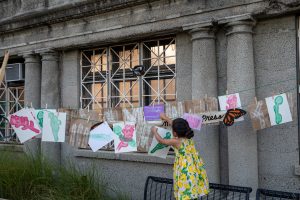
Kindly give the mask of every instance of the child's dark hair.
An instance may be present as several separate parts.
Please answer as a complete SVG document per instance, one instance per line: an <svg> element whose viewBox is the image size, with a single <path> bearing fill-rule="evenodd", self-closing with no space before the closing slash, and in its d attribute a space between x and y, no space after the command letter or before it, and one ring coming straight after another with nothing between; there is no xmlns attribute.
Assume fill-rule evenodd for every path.
<svg viewBox="0 0 300 200"><path fill-rule="evenodd" d="M181 118L178 118L174 120L173 119L172 126L173 131L177 133L177 136L182 138L183 137L190 139L194 136L194 132L193 131L190 127L188 123L185 119Z"/></svg>

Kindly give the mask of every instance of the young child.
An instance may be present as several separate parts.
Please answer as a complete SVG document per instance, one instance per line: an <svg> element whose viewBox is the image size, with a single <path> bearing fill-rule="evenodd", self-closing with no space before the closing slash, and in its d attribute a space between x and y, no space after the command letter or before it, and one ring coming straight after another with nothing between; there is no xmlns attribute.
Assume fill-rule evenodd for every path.
<svg viewBox="0 0 300 200"><path fill-rule="evenodd" d="M160 114L162 119L172 125L173 139L165 139L161 138L157 131L157 127L152 127L152 131L155 137L159 143L171 146L173 146L176 154L174 165L173 173L174 187L174 195L177 200L189 200L196 199L201 196L207 195L209 191L209 184L208 180L202 159L199 157L194 145L192 138L194 134L187 121L181 118L178 118L173 121L164 114Z"/></svg>

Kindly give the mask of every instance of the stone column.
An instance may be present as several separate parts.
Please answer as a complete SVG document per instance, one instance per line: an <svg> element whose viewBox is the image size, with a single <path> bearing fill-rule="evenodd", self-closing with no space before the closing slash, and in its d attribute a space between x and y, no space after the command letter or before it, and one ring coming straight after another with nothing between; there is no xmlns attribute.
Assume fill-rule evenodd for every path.
<svg viewBox="0 0 300 200"><path fill-rule="evenodd" d="M216 60L215 39L215 35L210 27L195 27L190 31L192 42L192 99L200 99L205 97L205 95L212 97L217 97L217 73ZM196 145L200 153L206 163L207 172L211 182L219 182L220 178L219 153L219 126L203 126L200 132L195 132L195 137Z"/></svg>
<svg viewBox="0 0 300 200"><path fill-rule="evenodd" d="M50 50L41 50L43 51L38 51L42 57L42 70L41 93L41 107L46 109L46 104L48 109L54 109L59 108L60 104L60 98L59 79L60 75L58 61L58 53L54 51ZM50 162L60 164L60 151L61 147L60 143L48 142L42 142L41 147L42 156Z"/></svg>
<svg viewBox="0 0 300 200"><path fill-rule="evenodd" d="M211 28L195 28L190 31L192 38L192 50L193 48L192 55L192 99L198 99L203 97L206 95L212 97L217 97L217 74L216 59L215 40L215 36L214 32L209 29Z"/></svg>
<svg viewBox="0 0 300 200"><path fill-rule="evenodd" d="M40 108L41 94L41 62L40 57L32 52L25 52L27 53L23 53L23 57L25 60L25 88L24 95L25 95L24 99L25 105L32 105L34 109L35 108ZM41 139L39 138L35 138L24 143L24 149L26 153L33 156L37 156L40 154L41 144Z"/></svg>
<svg viewBox="0 0 300 200"><path fill-rule="evenodd" d="M227 42L227 89L229 94L239 92L243 109L246 109L250 102L254 100L255 94L255 81L254 62L252 30L254 23L253 21L236 21L228 24ZM258 169L257 146L257 134L252 130L251 122L248 114L243 121L237 123L231 127L227 127L228 169L228 178L229 184L236 185L251 186L254 192L258 185Z"/></svg>

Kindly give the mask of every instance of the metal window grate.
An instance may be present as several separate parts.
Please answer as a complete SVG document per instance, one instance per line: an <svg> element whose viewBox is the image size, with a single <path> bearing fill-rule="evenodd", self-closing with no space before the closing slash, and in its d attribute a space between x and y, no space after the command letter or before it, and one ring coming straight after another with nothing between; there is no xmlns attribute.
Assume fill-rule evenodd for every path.
<svg viewBox="0 0 300 200"><path fill-rule="evenodd" d="M10 143L11 142L18 142L18 140L15 135L11 127L6 118L8 115L16 112L24 107L24 86L18 86L10 87L4 82L3 81L0 85L0 116L2 116L0 123L0 142Z"/></svg>
<svg viewBox="0 0 300 200"><path fill-rule="evenodd" d="M164 178L149 176L147 179L144 191L144 200L174 200L173 191L173 181L172 179ZM201 197L200 200L213 200L211 199L217 200L221 199L232 200L249 200L249 196L252 191L252 189L248 187L243 187L227 185L218 184L210 183L210 193L206 196Z"/></svg>
<svg viewBox="0 0 300 200"><path fill-rule="evenodd" d="M278 191L262 189L258 189L256 193L256 199L259 200L300 200L300 194L298 193L294 193Z"/></svg>
<svg viewBox="0 0 300 200"><path fill-rule="evenodd" d="M172 102L176 101L176 86L175 82L176 76L176 51L175 38L166 38L162 39L146 41L139 43L112 46L81 51L81 95L80 100L81 104L81 108L86 109L100 110L104 108L125 107L136 107L158 103ZM133 66L142 65L145 67L145 74L139 78L132 73Z"/></svg>
<svg viewBox="0 0 300 200"><path fill-rule="evenodd" d="M145 41L143 42L111 46L86 50L81 51L81 92L80 101L82 109L98 110L101 114L105 108L125 107L137 107L159 103L176 102L176 86L175 82L176 76L176 49L175 38L164 38L162 39ZM132 69L138 65L142 65L146 68L143 76L138 77L133 74ZM104 148L108 150L113 150L113 144L111 143Z"/></svg>

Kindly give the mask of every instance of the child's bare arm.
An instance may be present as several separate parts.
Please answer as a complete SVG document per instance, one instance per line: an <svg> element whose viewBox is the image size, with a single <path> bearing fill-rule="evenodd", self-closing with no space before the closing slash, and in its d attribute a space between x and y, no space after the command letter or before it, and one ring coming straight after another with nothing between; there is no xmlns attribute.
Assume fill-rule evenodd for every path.
<svg viewBox="0 0 300 200"><path fill-rule="evenodd" d="M152 131L155 137L159 143L164 144L170 146L176 147L178 149L180 146L180 140L174 138L172 139L164 139L157 133L157 129L156 127L152 127L151 131Z"/></svg>
<svg viewBox="0 0 300 200"><path fill-rule="evenodd" d="M167 117L165 113L161 113L160 116L162 120L167 121L169 125L172 125L172 120L168 117Z"/></svg>

